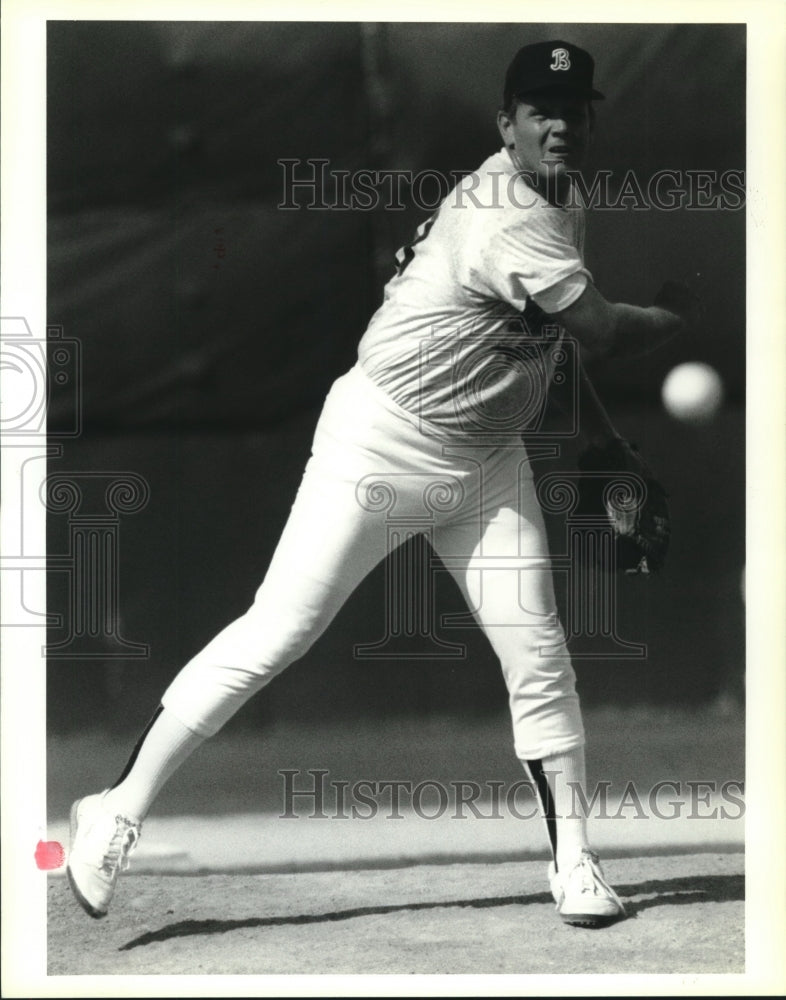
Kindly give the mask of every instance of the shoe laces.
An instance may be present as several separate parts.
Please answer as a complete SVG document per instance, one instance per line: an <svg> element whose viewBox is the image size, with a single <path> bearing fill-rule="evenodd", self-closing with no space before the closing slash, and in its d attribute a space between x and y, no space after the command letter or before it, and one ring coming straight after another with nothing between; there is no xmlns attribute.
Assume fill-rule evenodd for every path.
<svg viewBox="0 0 786 1000"><path fill-rule="evenodd" d="M624 913L624 907L621 900L614 890L606 881L600 868L598 855L589 850L585 849L574 871L577 871L580 877L580 890L582 894L587 893L593 895L609 895L619 906Z"/></svg>
<svg viewBox="0 0 786 1000"><path fill-rule="evenodd" d="M136 847L140 833L138 825L131 823L123 817L118 815L115 819L115 827L114 832L103 858L101 870L110 876L125 870L129 867L129 856Z"/></svg>

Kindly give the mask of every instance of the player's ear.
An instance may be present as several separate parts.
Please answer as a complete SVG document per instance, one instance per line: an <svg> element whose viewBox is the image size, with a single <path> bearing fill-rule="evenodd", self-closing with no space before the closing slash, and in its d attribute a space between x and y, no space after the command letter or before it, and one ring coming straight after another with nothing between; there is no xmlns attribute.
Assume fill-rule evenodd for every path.
<svg viewBox="0 0 786 1000"><path fill-rule="evenodd" d="M509 112L504 109L500 109L497 114L497 126L505 146L513 149L515 145L512 133L513 121Z"/></svg>

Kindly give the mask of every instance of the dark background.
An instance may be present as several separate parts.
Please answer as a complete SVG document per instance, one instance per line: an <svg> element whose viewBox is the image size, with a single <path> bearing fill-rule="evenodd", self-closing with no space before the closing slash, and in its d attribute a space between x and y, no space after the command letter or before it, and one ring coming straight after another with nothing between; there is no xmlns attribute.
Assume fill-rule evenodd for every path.
<svg viewBox="0 0 786 1000"><path fill-rule="evenodd" d="M282 158L328 157L331 169L471 170L501 145L494 121L506 65L520 44L560 36L588 48L596 58L596 84L604 93L589 170L611 170L617 186L630 168L646 181L656 170L745 170L745 28L740 25L593 25L48 22L48 319L81 343L80 435L62 438L63 455L50 463L50 472L135 472L150 484L146 508L119 521L118 631L128 640L149 644L149 657L50 658L47 709L52 730L139 727L180 665L250 604L292 503L325 391L354 361L356 345L392 271L393 253L427 214L411 204L405 211L282 211ZM621 432L635 439L670 491L675 535L666 572L658 579L619 581L620 636L648 646L645 660L576 660L585 704L700 704L742 697L744 642L740 579L744 562L745 212L722 210L633 211L589 211L586 261L606 297L647 304L665 278L692 278L705 300L706 318L698 331L640 360L607 364L592 374ZM506 700L497 664L477 631L463 629L439 634L466 645L466 656L448 660L365 660L353 656L353 645L380 639L384 628L384 567L367 579L312 651L237 714L233 727L278 718L313 720L448 711L462 717L498 710ZM719 370L727 390L723 411L701 428L677 424L660 407L660 387L666 372L683 360L704 360ZM74 420L74 395L54 387L50 417L53 439ZM66 573L50 573L49 610L71 615ZM49 554L68 552L68 518L50 516ZM460 610L458 594L441 578L437 592L444 611ZM569 443L558 460L542 468L570 467L574 456ZM549 529L558 547L564 526L554 518ZM66 635L55 626L50 643Z"/></svg>

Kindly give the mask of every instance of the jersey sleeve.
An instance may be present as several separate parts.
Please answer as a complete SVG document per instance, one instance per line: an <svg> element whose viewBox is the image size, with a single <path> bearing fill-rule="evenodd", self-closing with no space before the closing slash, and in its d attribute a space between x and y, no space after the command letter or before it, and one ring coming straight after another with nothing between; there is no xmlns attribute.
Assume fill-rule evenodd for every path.
<svg viewBox="0 0 786 1000"><path fill-rule="evenodd" d="M559 281L554 285L532 296L537 305L547 314L557 313L569 307L581 296L591 278L590 273L583 267L582 269Z"/></svg>
<svg viewBox="0 0 786 1000"><path fill-rule="evenodd" d="M556 312L566 308L579 298L591 276L583 263L575 216L539 202L531 207L519 211L513 221L487 236L481 247L475 277L486 291L523 311L530 297L546 312Z"/></svg>

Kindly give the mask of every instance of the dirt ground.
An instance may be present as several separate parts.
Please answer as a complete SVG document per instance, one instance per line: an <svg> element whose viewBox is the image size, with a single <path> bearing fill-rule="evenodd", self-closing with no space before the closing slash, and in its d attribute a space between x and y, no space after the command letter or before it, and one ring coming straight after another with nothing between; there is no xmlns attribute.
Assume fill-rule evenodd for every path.
<svg viewBox="0 0 786 1000"><path fill-rule="evenodd" d="M744 969L744 871L742 854L703 854L606 860L606 872L626 904L629 919L597 931L564 926L555 913L542 862L424 865L396 869L264 875L124 876L108 918L92 921L76 904L63 876L49 878L48 975L143 974L389 974L742 973Z"/></svg>

